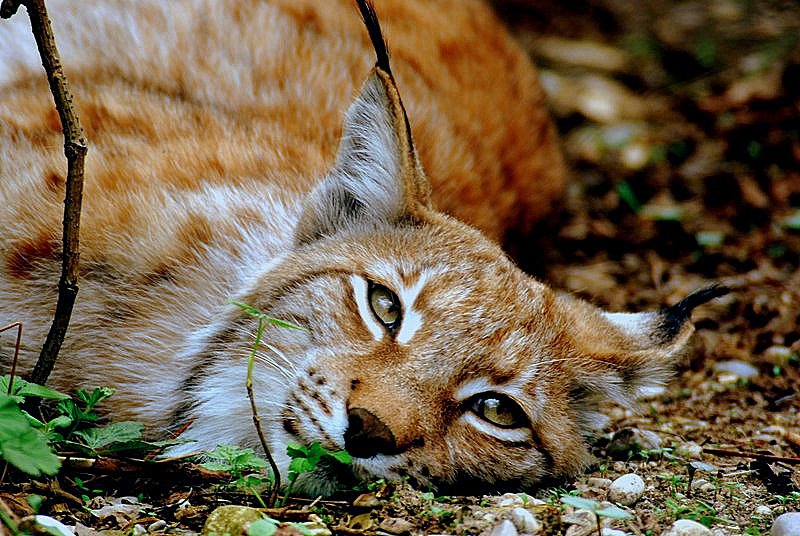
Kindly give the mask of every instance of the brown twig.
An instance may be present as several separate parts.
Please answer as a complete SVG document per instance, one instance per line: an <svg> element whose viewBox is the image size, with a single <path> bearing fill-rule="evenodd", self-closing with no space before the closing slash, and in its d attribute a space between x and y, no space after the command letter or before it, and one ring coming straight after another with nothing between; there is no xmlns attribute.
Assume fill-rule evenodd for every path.
<svg viewBox="0 0 800 536"><path fill-rule="evenodd" d="M103 457L93 458L87 458L65 457L59 456L64 470L72 469L86 472L107 474L134 473L141 476L156 478L187 480L214 481L230 477L229 473L208 470L199 465L188 463L162 463Z"/></svg>
<svg viewBox="0 0 800 536"><path fill-rule="evenodd" d="M63 231L62 270L58 285L58 297L54 319L30 379L35 383L44 384L52 370L65 336L78 290L79 228L82 198L85 156L87 151L87 143L78 117L73 106L73 100L61 63L50 21L47 15L44 0L3 0L0 6L0 17L8 18L16 12L20 5L24 5L28 12L32 29L61 122L65 141L64 148L68 168L67 173Z"/></svg>
<svg viewBox="0 0 800 536"><path fill-rule="evenodd" d="M714 448L703 448L703 452L714 455L720 456L749 458L772 462L781 462L789 464L800 464L800 458L796 457L789 457L757 453L753 452Z"/></svg>
<svg viewBox="0 0 800 536"><path fill-rule="evenodd" d="M10 376L7 391L8 396L12 394L12 389L16 371L23 329L23 325L22 322L14 322L0 328L0 333L14 327L18 327L18 331L16 340L15 349L10 372Z"/></svg>

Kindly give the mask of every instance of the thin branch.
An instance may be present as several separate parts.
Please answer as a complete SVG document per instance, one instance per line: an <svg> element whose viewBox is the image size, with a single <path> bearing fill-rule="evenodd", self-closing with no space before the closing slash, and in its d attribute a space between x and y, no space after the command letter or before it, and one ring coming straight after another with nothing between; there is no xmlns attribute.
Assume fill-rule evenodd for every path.
<svg viewBox="0 0 800 536"><path fill-rule="evenodd" d="M12 363L8 385L7 394L11 396L17 366L20 347L23 329L23 325L22 322L14 322L0 328L0 332L2 332L12 328L17 327L17 334L14 353Z"/></svg>
<svg viewBox="0 0 800 536"><path fill-rule="evenodd" d="M65 141L64 150L68 165L63 226L62 270L58 285L58 298L54 319L30 379L35 383L44 384L52 370L65 336L78 290L79 230L84 174L84 162L87 149L87 143L78 117L74 109L73 100L61 63L50 21L47 15L44 0L3 0L0 6L0 17L8 18L15 13L20 5L24 5L28 11L32 29L61 122Z"/></svg>
<svg viewBox="0 0 800 536"><path fill-rule="evenodd" d="M764 454L753 452L732 450L728 449L712 448L708 448L704 447L702 452L718 456L727 457L735 457L750 458L770 462L781 462L789 464L800 464L800 458Z"/></svg>

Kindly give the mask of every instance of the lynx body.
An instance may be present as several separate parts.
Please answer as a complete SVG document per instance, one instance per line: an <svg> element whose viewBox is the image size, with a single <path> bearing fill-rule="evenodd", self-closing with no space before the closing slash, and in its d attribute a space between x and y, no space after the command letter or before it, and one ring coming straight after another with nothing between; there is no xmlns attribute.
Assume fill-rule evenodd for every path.
<svg viewBox="0 0 800 536"><path fill-rule="evenodd" d="M236 300L306 329L267 328L257 354L254 387L269 444L283 472L287 467L286 444L319 442L329 450L349 449L360 477L405 477L422 486L531 486L545 477L575 474L591 459L582 435L591 427L600 398L630 404L643 387L663 381L691 333L690 308L714 294L706 291L659 313L608 313L548 288L516 268L495 242L511 231L527 232L562 188L563 168L531 66L487 9L479 2L386 0L377 4L393 54L391 71L373 20L371 44L349 0L234 2L49 2L63 59L89 138L82 234L82 280L70 328L51 382L57 388L104 385L118 389L110 408L115 418L141 420L155 437L185 426L186 450L209 449L223 442L258 447L244 385L247 357L255 341L255 320L229 301ZM21 368L30 369L45 336L55 304L64 178L60 130L23 14L0 26L0 325L22 319L26 329ZM328 466L300 483L310 493L331 491L337 483ZM8 369L10 346L3 344L0 369Z"/></svg>

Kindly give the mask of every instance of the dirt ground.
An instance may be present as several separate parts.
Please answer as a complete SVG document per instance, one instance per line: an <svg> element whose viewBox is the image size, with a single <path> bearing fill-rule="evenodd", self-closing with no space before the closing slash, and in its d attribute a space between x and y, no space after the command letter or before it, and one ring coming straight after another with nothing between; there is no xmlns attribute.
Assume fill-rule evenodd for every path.
<svg viewBox="0 0 800 536"><path fill-rule="evenodd" d="M767 534L775 516L787 511L800 511L800 240L800 6L796 2L728 0L670 2L495 0L495 7L539 65L574 177L560 212L530 239L516 241L513 253L524 267L552 285L614 310L652 309L671 304L696 288L718 281L733 292L695 312L696 338L673 384L643 403L640 414L609 406L610 423L594 440L597 463L583 478L540 490L485 497L439 497L384 482L330 501L289 501L289 509L270 511L276 519L308 525L282 524L278 533L401 534L510 534L537 531L581 536L595 531L594 515L562 504L563 494L605 502L612 479L634 472L646 482L643 497L628 507L632 519L601 518L604 525L632 534L661 534L678 518L696 519L717 534ZM252 495L194 477L166 482L128 473L97 473L68 470L51 483L31 481L2 483L0 497L16 516L32 513L24 498L34 491L45 498L40 512L62 520L83 535L105 530L121 534L199 531L213 508L225 504L256 505ZM536 525L519 513L514 507L533 513Z"/></svg>

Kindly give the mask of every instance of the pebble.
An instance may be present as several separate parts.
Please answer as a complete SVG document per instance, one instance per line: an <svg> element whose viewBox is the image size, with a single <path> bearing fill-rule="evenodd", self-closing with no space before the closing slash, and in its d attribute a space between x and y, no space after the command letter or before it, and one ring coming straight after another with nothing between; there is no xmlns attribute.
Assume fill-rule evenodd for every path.
<svg viewBox="0 0 800 536"><path fill-rule="evenodd" d="M414 528L414 524L406 519L400 518L386 518L380 524L380 529L391 534L397 535L410 533Z"/></svg>
<svg viewBox="0 0 800 536"><path fill-rule="evenodd" d="M139 524L135 524L133 527L132 532L133 536L143 536L147 534L147 529L143 526Z"/></svg>
<svg viewBox="0 0 800 536"><path fill-rule="evenodd" d="M602 536L626 536L626 535L625 531L620 530L611 528L603 528L601 532Z"/></svg>
<svg viewBox="0 0 800 536"><path fill-rule="evenodd" d="M515 527L519 532L532 534L537 532L541 529L541 525L533 514L525 508L515 507L511 513L511 519Z"/></svg>
<svg viewBox="0 0 800 536"><path fill-rule="evenodd" d="M755 516L763 518L766 517L772 517L772 509L768 506L764 505L760 505L755 508L754 513Z"/></svg>
<svg viewBox="0 0 800 536"><path fill-rule="evenodd" d="M566 524L570 525L566 532L566 536L588 536L596 531L596 517L594 513L587 510L575 510L573 513L562 516L562 522Z"/></svg>
<svg viewBox="0 0 800 536"><path fill-rule="evenodd" d="M606 453L610 456L617 459L628 459L631 453L636 454L643 450L652 450L659 449L662 443L659 435L652 431L635 428L624 428L615 433L606 448Z"/></svg>
<svg viewBox="0 0 800 536"><path fill-rule="evenodd" d="M501 507L512 506L522 506L524 503L523 499L518 494L512 493L505 493L498 498L496 504Z"/></svg>
<svg viewBox="0 0 800 536"><path fill-rule="evenodd" d="M148 533L149 532L156 532L164 530L167 526L167 522L164 520L157 520L149 525L147 528Z"/></svg>
<svg viewBox="0 0 800 536"><path fill-rule="evenodd" d="M611 479L595 477L591 477L587 479L587 483L590 487L595 488L602 489L604 490L609 488L612 483Z"/></svg>
<svg viewBox="0 0 800 536"><path fill-rule="evenodd" d="M674 522L667 531L663 532L661 536L709 536L713 534L707 527L695 521L686 519L682 519Z"/></svg>
<svg viewBox="0 0 800 536"><path fill-rule="evenodd" d="M620 477L613 481L609 488L608 495L610 500L626 506L630 506L639 500L642 496L645 490L645 484L641 477L633 473L629 473Z"/></svg>
<svg viewBox="0 0 800 536"><path fill-rule="evenodd" d="M491 536L518 536L518 532L513 522L508 520L504 520L495 526L491 533Z"/></svg>
<svg viewBox="0 0 800 536"><path fill-rule="evenodd" d="M735 360L730 360L728 361L721 361L714 364L715 371L719 373L725 373L744 379L750 379L759 375L759 370L751 364L743 361Z"/></svg>
<svg viewBox="0 0 800 536"><path fill-rule="evenodd" d="M684 458L695 459L700 459L702 454L702 447L694 442L689 442L678 445L675 449L675 454L680 457Z"/></svg>
<svg viewBox="0 0 800 536"><path fill-rule="evenodd" d="M263 514L255 508L236 505L224 505L216 508L209 515L201 531L201 535L206 536L217 534L226 534L235 535L246 534L249 526L257 520L263 519Z"/></svg>
<svg viewBox="0 0 800 536"><path fill-rule="evenodd" d="M776 518L772 526L770 534L772 536L800 536L800 512L792 512L788 513L784 513Z"/></svg>

